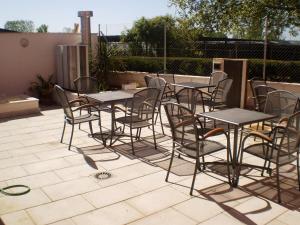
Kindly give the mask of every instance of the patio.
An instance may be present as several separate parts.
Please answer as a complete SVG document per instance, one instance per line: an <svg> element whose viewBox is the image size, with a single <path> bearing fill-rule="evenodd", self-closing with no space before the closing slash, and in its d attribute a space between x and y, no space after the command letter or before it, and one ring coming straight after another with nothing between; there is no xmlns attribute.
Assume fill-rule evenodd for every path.
<svg viewBox="0 0 300 225"><path fill-rule="evenodd" d="M0 187L15 184L22 184L30 186L31 190L28 194L16 197L0 195L0 215L4 224L9 225L53 224L57 225L130 224L270 224L298 224L299 218L300 195L297 186L297 176L295 166L291 165L283 168L282 177L282 195L283 201L281 205L277 204L275 179L267 176L261 178L260 171L247 169L242 172L247 174L240 177L239 188L233 188L229 185L221 167L211 167L205 172L197 175L195 186L194 196L189 196L189 190L192 178L193 166L188 160L176 159L171 171L169 182L165 182L166 170L169 163L169 152L172 146L169 129L165 129L168 136L158 138L158 150L154 149L151 137L135 144L136 156L132 155L128 139L124 138L116 142L112 148L104 148L101 141L88 137L88 126L83 125L81 130L75 129L71 151L67 150L68 146L67 142L71 128L67 126L64 144L59 143L61 133L63 125L63 109L48 109L42 110L40 115L0 120ZM95 174L106 170L112 174L111 178L99 180L95 178ZM110 114L103 112L102 116L103 126L110 127ZM225 158L225 151L207 157L214 157L218 160ZM258 163L258 159L249 155L244 161ZM151 136L151 129L144 129L142 136ZM156 126L156 131L160 132L160 127ZM164 116L163 121L168 121ZM94 129L98 128L95 123Z"/></svg>

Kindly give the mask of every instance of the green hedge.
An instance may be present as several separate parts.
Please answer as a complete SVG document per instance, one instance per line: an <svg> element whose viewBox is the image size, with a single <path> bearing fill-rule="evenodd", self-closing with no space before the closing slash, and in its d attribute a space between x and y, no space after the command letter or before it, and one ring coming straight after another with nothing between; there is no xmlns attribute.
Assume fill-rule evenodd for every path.
<svg viewBox="0 0 300 225"><path fill-rule="evenodd" d="M185 74L199 76L207 76L211 73L212 69L212 59L208 58L191 58L177 57L171 58L167 58L167 67L170 72L178 74ZM283 61L267 60L266 69L266 75L267 79L272 81L295 82L300 82L300 61ZM148 72L155 73L163 69L163 57L117 57L112 60L118 63L122 63L125 70L129 71L133 71ZM249 59L248 64L249 78L256 77L262 77L263 65L263 60L253 59Z"/></svg>

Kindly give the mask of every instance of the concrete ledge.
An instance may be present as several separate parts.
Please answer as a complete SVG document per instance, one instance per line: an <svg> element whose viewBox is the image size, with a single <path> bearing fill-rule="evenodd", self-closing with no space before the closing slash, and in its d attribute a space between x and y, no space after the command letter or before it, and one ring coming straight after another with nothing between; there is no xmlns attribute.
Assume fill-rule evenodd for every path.
<svg viewBox="0 0 300 225"><path fill-rule="evenodd" d="M39 104L39 100L33 97L25 96L27 95L20 95L16 96L6 97L0 99L0 118L12 117L15 116L32 114L41 112L40 111Z"/></svg>

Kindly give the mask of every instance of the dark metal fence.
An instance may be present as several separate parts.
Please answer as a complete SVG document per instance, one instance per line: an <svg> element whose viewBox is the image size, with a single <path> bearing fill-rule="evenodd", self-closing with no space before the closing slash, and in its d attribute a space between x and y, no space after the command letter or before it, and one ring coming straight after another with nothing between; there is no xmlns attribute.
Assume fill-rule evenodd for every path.
<svg viewBox="0 0 300 225"><path fill-rule="evenodd" d="M167 69L176 73L182 74L201 75L209 75L211 68L213 58L238 58L249 59L249 77L262 77L264 61L264 41L260 40L250 40L219 38L201 38L197 41L193 42L179 42L175 41L166 43ZM266 79L269 80L287 82L300 82L300 42L294 41L267 41L266 68ZM107 36L108 42L111 48L114 49L115 57L118 57L118 64L121 58L129 70L141 70L147 72L153 72L164 69L163 59L164 55L164 43L159 43L155 45L144 43L121 42L120 36Z"/></svg>

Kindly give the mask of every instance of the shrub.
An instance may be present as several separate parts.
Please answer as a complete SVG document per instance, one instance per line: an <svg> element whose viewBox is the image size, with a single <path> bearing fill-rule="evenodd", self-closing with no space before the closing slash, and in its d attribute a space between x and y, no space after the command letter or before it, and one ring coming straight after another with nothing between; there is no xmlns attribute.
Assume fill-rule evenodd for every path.
<svg viewBox="0 0 300 225"><path fill-rule="evenodd" d="M177 57L171 57L167 59L167 67L170 72L177 74L189 75L202 76L209 76L212 70L212 58L199 58ZM267 80L273 81L290 82L300 82L300 61L287 61L271 60L267 60L266 69L266 74ZM163 57L140 57L137 56L133 57L116 57L112 60L116 63L122 62L124 66L127 71L135 71L155 73L163 69ZM248 59L248 78L250 79L253 77L263 77L263 60L259 59Z"/></svg>

